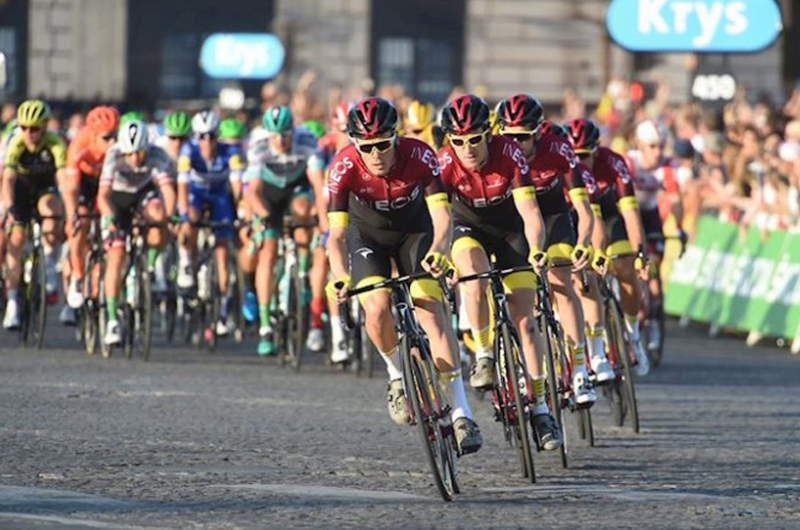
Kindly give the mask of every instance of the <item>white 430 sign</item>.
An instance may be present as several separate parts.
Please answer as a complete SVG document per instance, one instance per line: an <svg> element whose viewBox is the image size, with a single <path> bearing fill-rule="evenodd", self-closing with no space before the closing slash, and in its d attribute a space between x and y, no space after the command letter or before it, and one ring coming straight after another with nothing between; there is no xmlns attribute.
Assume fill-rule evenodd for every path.
<svg viewBox="0 0 800 530"><path fill-rule="evenodd" d="M692 94L696 99L704 101L728 101L734 98L736 90L736 80L729 74L699 74L694 79L692 86Z"/></svg>

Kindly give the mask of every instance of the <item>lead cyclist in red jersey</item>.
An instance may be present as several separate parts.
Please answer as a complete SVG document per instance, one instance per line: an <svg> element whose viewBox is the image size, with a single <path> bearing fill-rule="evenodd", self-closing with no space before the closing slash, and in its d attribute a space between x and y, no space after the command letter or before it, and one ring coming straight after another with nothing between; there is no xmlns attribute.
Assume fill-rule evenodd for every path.
<svg viewBox="0 0 800 530"><path fill-rule="evenodd" d="M649 360L642 346L637 315L640 307L639 274L647 267L642 252L644 236L631 176L623 157L607 148L599 146L600 131L592 120L577 119L570 122L568 127L570 140L579 158L591 169L597 184L601 211L608 241L605 249L596 250L595 263L609 255L614 258L614 269L621 286L621 304L637 358L636 373L642 377L649 372Z"/></svg>
<svg viewBox="0 0 800 530"><path fill-rule="evenodd" d="M451 226L450 203L441 182L439 165L435 153L422 141L396 137L397 110L383 98L368 98L356 104L348 114L347 132L354 142L340 151L329 165L328 189L330 198L328 213L330 230L329 251L332 279L328 289L342 302L352 282L357 288L379 282L391 275L393 259L400 274L413 274L425 270L438 278L452 266L447 259ZM456 439L462 453L475 452L482 446L482 438L466 399L455 336L448 320L443 293L437 280L430 278L413 281L410 289L419 322L429 339L436 367L449 388L453 405L452 416ZM386 361L389 378L389 414L396 423L403 424L409 421L402 379L398 342L387 290L375 290L359 297L365 311L367 333Z"/></svg>
<svg viewBox="0 0 800 530"><path fill-rule="evenodd" d="M439 152L443 183L453 199L454 221L454 238L451 254L461 274L469 275L491 270L490 256L495 255L494 267L501 269L525 266L531 261L538 272L546 267L547 255L541 250L545 240L544 223L538 205L527 162L519 147L512 140L490 135L489 107L482 99L472 95L464 95L449 102L442 111L441 124L450 144ZM561 435L547 405L542 370L542 342L533 315L537 280L533 272L517 272L504 277L503 282L508 294L508 305L511 317L518 330L535 401L529 420L546 450L555 450L562 444ZM487 279L462 284L460 288L476 349L476 358L470 381L474 389L490 390L494 383L494 354L490 341L490 317Z"/></svg>

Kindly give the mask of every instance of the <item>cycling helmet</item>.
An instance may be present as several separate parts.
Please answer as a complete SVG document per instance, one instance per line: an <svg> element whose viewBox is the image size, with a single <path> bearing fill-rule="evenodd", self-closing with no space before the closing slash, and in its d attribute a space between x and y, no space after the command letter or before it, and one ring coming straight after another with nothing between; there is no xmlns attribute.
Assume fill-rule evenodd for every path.
<svg viewBox="0 0 800 530"><path fill-rule="evenodd" d="M542 135L548 134L559 137L565 139L569 139L569 135L568 131L566 127L560 124L552 122L548 120L542 120L540 127L540 131Z"/></svg>
<svg viewBox="0 0 800 530"><path fill-rule="evenodd" d="M406 125L413 129L424 129L434 122L435 117L434 115L435 111L433 105L429 103L425 103L414 100L409 106L406 115Z"/></svg>
<svg viewBox="0 0 800 530"><path fill-rule="evenodd" d="M163 125L167 136L176 137L182 137L187 136L191 128L191 120L189 114L183 111L174 111L167 114L163 121Z"/></svg>
<svg viewBox="0 0 800 530"><path fill-rule="evenodd" d="M664 126L660 122L653 120L648 120L640 123L636 129L636 139L641 142L646 143L654 143L663 144L666 140L667 136L667 132Z"/></svg>
<svg viewBox="0 0 800 530"><path fill-rule="evenodd" d="M0 137L5 138L13 133L17 127L17 119L13 118L6 124L2 133Z"/></svg>
<svg viewBox="0 0 800 530"><path fill-rule="evenodd" d="M461 135L487 131L490 127L490 110L488 105L483 99L473 95L464 95L451 100L443 109L441 115L441 126L445 133L450 134Z"/></svg>
<svg viewBox="0 0 800 530"><path fill-rule="evenodd" d="M339 131L345 132L347 128L348 115L352 104L345 102L336 106L333 110L331 118L331 124L333 128Z"/></svg>
<svg viewBox="0 0 800 530"><path fill-rule="evenodd" d="M499 102L496 108L497 122L500 130L507 128L520 128L533 131L537 129L542 122L543 116L543 109L540 103L536 99L524 94L516 94Z"/></svg>
<svg viewBox="0 0 800 530"><path fill-rule="evenodd" d="M133 120L121 125L118 134L117 145L121 153L126 154L147 149L148 145L148 136L146 123L140 120Z"/></svg>
<svg viewBox="0 0 800 530"><path fill-rule="evenodd" d="M42 100L34 99L24 101L19 107L17 111L17 122L20 127L44 127L51 116L50 107Z"/></svg>
<svg viewBox="0 0 800 530"><path fill-rule="evenodd" d="M591 120L579 118L569 122L568 127L568 133L569 139L576 153L577 154L590 153L599 145L600 131L596 124Z"/></svg>
<svg viewBox="0 0 800 530"><path fill-rule="evenodd" d="M114 108L109 106L99 106L94 108L87 114L86 121L87 126L96 134L108 134L114 132L119 128L120 118L118 111Z"/></svg>
<svg viewBox="0 0 800 530"><path fill-rule="evenodd" d="M213 111L205 110L195 114L191 121L191 126L193 131L196 135L209 134L216 134L219 126L219 119Z"/></svg>
<svg viewBox="0 0 800 530"><path fill-rule="evenodd" d="M136 120L145 122L146 120L144 113L137 111L129 111L121 115L120 120L120 124L123 124L132 121Z"/></svg>
<svg viewBox="0 0 800 530"><path fill-rule="evenodd" d="M223 140L236 140L241 139L244 135L244 126L237 118L226 118L219 123L219 138Z"/></svg>
<svg viewBox="0 0 800 530"><path fill-rule="evenodd" d="M324 125L318 120L308 120L301 125L305 128L310 132L318 139L326 134L326 130Z"/></svg>
<svg viewBox="0 0 800 530"><path fill-rule="evenodd" d="M388 101L382 98L371 97L362 100L351 108L348 115L347 128L348 135L353 138L368 139L385 136L389 133L395 133L398 125L398 115L394 106Z"/></svg>
<svg viewBox="0 0 800 530"><path fill-rule="evenodd" d="M265 111L262 121L264 129L269 133L278 134L292 130L293 126L293 116L289 106L278 106L276 107L271 107Z"/></svg>

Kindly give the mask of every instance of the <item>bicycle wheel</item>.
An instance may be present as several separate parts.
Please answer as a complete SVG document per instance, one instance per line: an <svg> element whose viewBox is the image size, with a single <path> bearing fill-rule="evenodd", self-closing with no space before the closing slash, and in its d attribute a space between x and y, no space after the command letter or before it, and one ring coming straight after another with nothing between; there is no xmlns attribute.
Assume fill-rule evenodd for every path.
<svg viewBox="0 0 800 530"><path fill-rule="evenodd" d="M627 415L630 419L634 432L639 433L639 419L630 359L631 347L626 338L624 327L624 317L620 306L615 298L609 297L606 303L606 316L609 344L609 353L618 375L617 379L611 387L612 409L612 416L617 426L623 426Z"/></svg>
<svg viewBox="0 0 800 530"><path fill-rule="evenodd" d="M166 339L169 345L173 342L177 323L177 317L178 307L176 294L169 287L165 296L164 305L165 303L166 335Z"/></svg>
<svg viewBox="0 0 800 530"><path fill-rule="evenodd" d="M33 323L34 341L36 349L41 349L43 345L47 313L46 270L43 247L39 247L35 255L32 278L35 278L32 285L31 294L32 307L31 316L35 319Z"/></svg>
<svg viewBox="0 0 800 530"><path fill-rule="evenodd" d="M527 400L523 397L519 382L521 377L527 378L527 374L522 374L520 369L518 360L521 353L519 342L510 331L507 323L501 323L501 346L499 354L502 358L501 363L505 369L505 373L503 379L508 386L505 394L511 393L511 407L509 417L516 442L523 477L529 479L532 483L536 482L535 472L529 432L529 413L526 409Z"/></svg>
<svg viewBox="0 0 800 530"><path fill-rule="evenodd" d="M204 334L207 347L210 352L214 352L217 346L218 338L216 330L216 325L219 318L220 310L220 297L218 283L218 269L216 265L216 260L212 258L209 264L209 272L206 276L207 285L206 288L210 298L204 302L205 306L206 324Z"/></svg>
<svg viewBox="0 0 800 530"><path fill-rule="evenodd" d="M430 357L425 344L418 344L421 361L411 353L408 335L403 335L400 346L403 360L403 378L407 398L410 402L413 415L412 423L416 423L436 486L444 501L451 501L454 494L459 492L455 471L455 445L452 423L448 421L447 430L443 430L441 422L448 414L444 414L438 394L438 382L429 361Z"/></svg>
<svg viewBox="0 0 800 530"><path fill-rule="evenodd" d="M236 258L238 254L236 247L229 243L228 250L228 256L229 262L228 266L230 271L234 271L232 284L230 286L230 302L231 320L234 324L233 337L235 342L239 344L243 342L247 324L242 311L242 306L244 301L245 283L244 274Z"/></svg>
<svg viewBox="0 0 800 530"><path fill-rule="evenodd" d="M108 319L107 316L107 303L105 291L105 263L101 261L98 283L98 296L97 319L97 323L101 353L104 358L108 358L112 355L113 346L105 344L104 336L107 326Z"/></svg>
<svg viewBox="0 0 800 530"><path fill-rule="evenodd" d="M591 413L590 409L580 409L577 418L580 438L587 441L590 447L595 447L595 441Z"/></svg>
<svg viewBox="0 0 800 530"><path fill-rule="evenodd" d="M123 342L124 352L127 359L132 359L134 348L134 339L135 331L134 312L131 306L126 302L122 304L122 317L120 322Z"/></svg>
<svg viewBox="0 0 800 530"><path fill-rule="evenodd" d="M564 362L565 346L559 332L551 326L546 317L542 315L540 327L545 344L545 356L547 371L547 390L550 410L555 419L562 436L562 443L560 449L562 468L568 468L568 449L566 430L566 404L562 398L563 391L566 387L563 381L568 376Z"/></svg>
<svg viewBox="0 0 800 530"><path fill-rule="evenodd" d="M152 283L145 259L143 257L139 259L137 285L138 292L137 296L136 319L137 343L140 355L145 362L149 359L151 349L152 331L152 324L153 320L152 315L153 308L152 291Z"/></svg>

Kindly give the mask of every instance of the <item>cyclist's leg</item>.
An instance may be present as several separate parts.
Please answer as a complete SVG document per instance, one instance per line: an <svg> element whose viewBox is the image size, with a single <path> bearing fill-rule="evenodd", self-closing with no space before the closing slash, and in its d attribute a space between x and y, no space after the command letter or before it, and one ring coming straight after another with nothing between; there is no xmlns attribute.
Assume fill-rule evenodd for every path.
<svg viewBox="0 0 800 530"><path fill-rule="evenodd" d="M19 302L19 289L21 277L22 261L22 254L26 239L26 228L30 221L33 208L30 187L18 178L14 186L14 214L6 221L12 224L8 240L5 264L7 302L3 325L7 329L19 328L21 321L21 314Z"/></svg>
<svg viewBox="0 0 800 530"><path fill-rule="evenodd" d="M53 216L58 216L62 219L42 219L42 244L44 252L46 272L46 287L48 295L48 305L57 302L58 276L56 270L57 261L60 256L61 243L63 242L63 221L64 209L62 201L54 187L48 187L40 191L37 203L37 210L42 217Z"/></svg>
<svg viewBox="0 0 800 530"><path fill-rule="evenodd" d="M188 224L182 224L178 231L178 275L177 280L178 286L182 289L190 289L194 284L194 257L196 253L197 243L197 228ZM189 204L187 213L190 222L196 222L199 220L203 205L208 197L200 190L189 184L189 189L188 200Z"/></svg>
<svg viewBox="0 0 800 530"><path fill-rule="evenodd" d="M653 349L658 347L659 340L658 333L660 332L657 322L661 317L663 302L662 288L660 279L661 267L661 262L664 254L665 244L662 221L658 210L641 211L642 222L647 240L647 247L646 251L650 261L649 266L649 276L647 284L649 292L650 307L642 308L647 312L651 312L649 316L653 325L652 329L648 331L648 338L651 343L647 345Z"/></svg>
<svg viewBox="0 0 800 530"><path fill-rule="evenodd" d="M228 258L227 254L228 242L233 238L233 229L230 227L214 228L216 245L215 250L217 265L217 276L220 299L220 313L217 325L218 333L227 332L227 322L230 304ZM224 223L232 223L234 214L231 198L227 189L222 189L219 193L212 195L210 203L210 213L212 221Z"/></svg>
<svg viewBox="0 0 800 530"><path fill-rule="evenodd" d="M312 257L312 262L309 280L311 293L311 300L309 309L310 317L310 330L307 345L312 351L321 351L324 347L324 339L312 339L313 334L323 338L322 330L323 326L323 314L327 307L327 301L324 289L328 274L328 266L325 248L319 243L321 236L316 232L317 243L314 247ZM338 320L338 311L334 312L333 308L337 305L332 303L330 313L332 318L331 323L332 340L334 348L343 340L341 326ZM336 352L341 354L341 350ZM342 360L340 356L336 358Z"/></svg>
<svg viewBox="0 0 800 530"><path fill-rule="evenodd" d="M166 212L163 201L158 191L153 188L145 193L140 203L140 210L147 221L154 223L164 223L166 220ZM166 234L167 230L165 226L157 226L149 229L146 237L146 241L148 249L147 262L147 267L153 269L158 254L166 243Z"/></svg>
<svg viewBox="0 0 800 530"><path fill-rule="evenodd" d="M140 197L138 193L132 193L112 192L110 200L114 213L116 232L113 240L107 243L106 250L106 267L104 281L104 288L106 300L107 321L104 340L106 344L115 344L120 342L121 338L120 326L118 321L117 310L119 306L120 290L120 283L126 259L125 250L125 242L126 236L130 231L134 212L137 208Z"/></svg>
<svg viewBox="0 0 800 530"><path fill-rule="evenodd" d="M466 309L477 361L473 366L470 383L475 388L490 388L494 379L494 354L491 339L491 323L488 299L488 280L477 280L461 284L459 288L459 296ZM486 271L491 268L485 247L488 242L487 237L474 227L456 217L454 221L454 237L451 252L454 262L461 275L465 276Z"/></svg>
<svg viewBox="0 0 800 530"><path fill-rule="evenodd" d="M240 203L237 214L239 219L245 223L245 226L239 230L240 246L238 257L239 267L241 268L244 281L242 306L242 313L246 321L253 322L257 319L258 305L256 296L255 277L258 254L257 252L252 251L249 224L252 218L249 202L245 197Z"/></svg>

